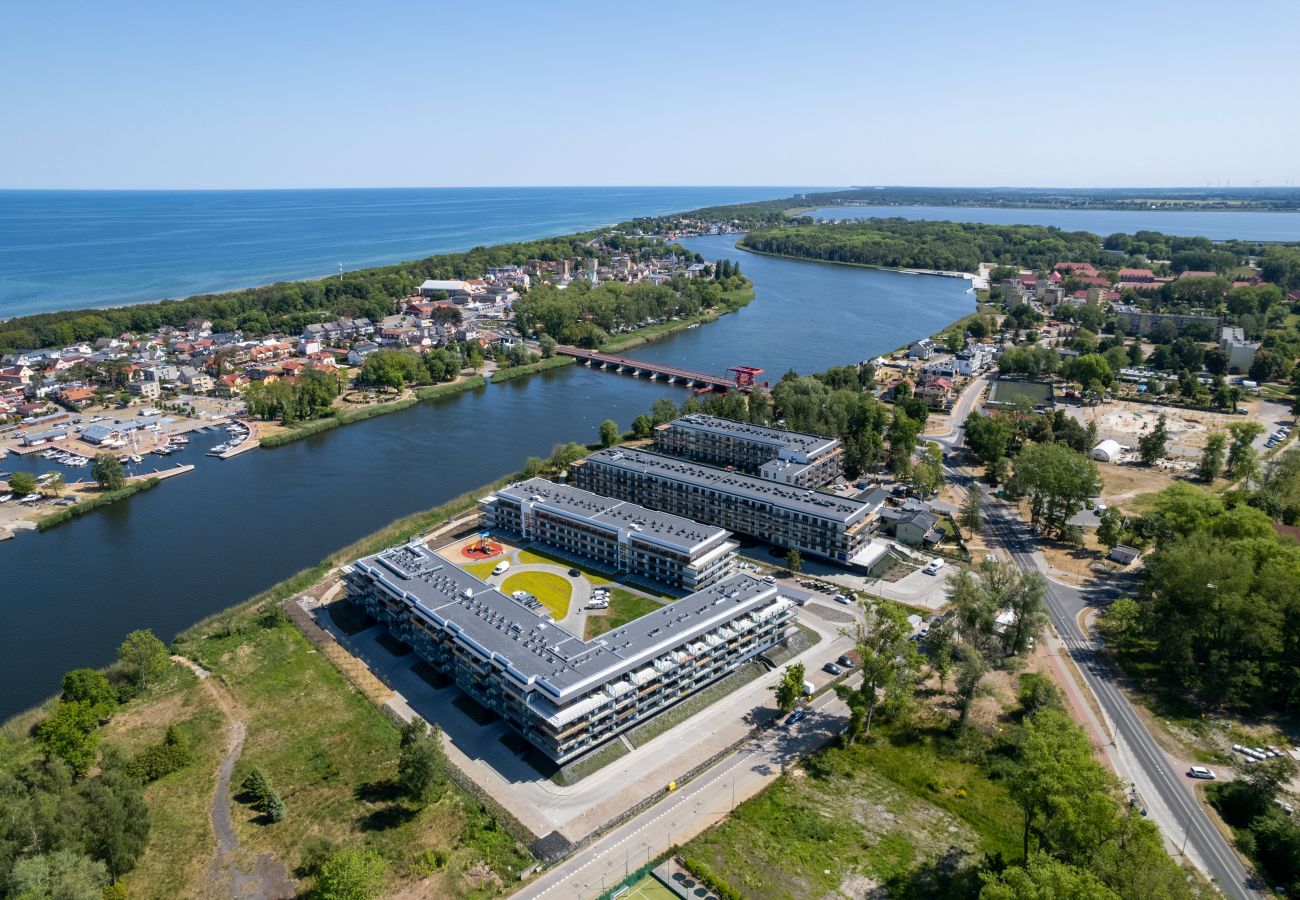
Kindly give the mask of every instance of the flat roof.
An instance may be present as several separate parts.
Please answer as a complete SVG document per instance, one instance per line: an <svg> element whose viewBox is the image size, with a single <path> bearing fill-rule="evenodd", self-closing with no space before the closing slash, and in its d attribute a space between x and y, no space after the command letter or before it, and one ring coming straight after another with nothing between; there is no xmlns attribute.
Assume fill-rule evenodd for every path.
<svg viewBox="0 0 1300 900"><path fill-rule="evenodd" d="M770 480L645 451L626 448L609 448L594 453L578 464L593 463L639 473L654 473L682 483L712 488L745 500L765 502L774 506L842 523L847 527L865 517L869 510L866 504L814 490L804 489Z"/></svg>
<svg viewBox="0 0 1300 900"><path fill-rule="evenodd" d="M662 428L686 428L729 436L734 438L786 448L814 459L834 449L840 442L836 439L817 435L761 426L703 414L696 413L683 416L665 424Z"/></svg>
<svg viewBox="0 0 1300 900"><path fill-rule="evenodd" d="M536 685L556 700L566 700L653 661L656 657L747 613L759 613L777 603L791 604L790 590L741 572L658 609L590 641L584 641L551 620L549 616L530 609L434 553L424 543L414 542L355 561L352 566L374 579L428 621L457 635L462 642L501 666L520 683Z"/></svg>
<svg viewBox="0 0 1300 900"><path fill-rule="evenodd" d="M651 542L688 555L726 539L729 533L726 529L699 523L691 519L653 510L628 502L606 497L568 485L560 485L542 478L533 478L499 489L495 494L522 503L529 503L561 513L567 517L582 519L618 532L626 532L640 541Z"/></svg>

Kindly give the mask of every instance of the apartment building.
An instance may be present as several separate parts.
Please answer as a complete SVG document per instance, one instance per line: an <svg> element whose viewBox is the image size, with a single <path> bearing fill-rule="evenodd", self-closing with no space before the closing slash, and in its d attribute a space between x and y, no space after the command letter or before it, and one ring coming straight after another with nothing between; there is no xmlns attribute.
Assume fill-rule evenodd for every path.
<svg viewBox="0 0 1300 900"><path fill-rule="evenodd" d="M501 715L506 722L557 764L572 760L685 698L782 641L796 617L796 603L789 590L741 572L589 641L583 641L542 614L494 589L417 542L356 561L343 570L350 596L387 624L392 633L477 702Z"/></svg>
<svg viewBox="0 0 1300 900"><path fill-rule="evenodd" d="M1189 314L1157 313L1144 310L1132 305L1116 304L1112 308L1117 320L1124 323L1127 333L1147 337L1159 322L1170 322L1180 336L1188 327L1196 323L1204 323L1213 334L1218 328L1221 321L1220 317Z"/></svg>
<svg viewBox="0 0 1300 900"><path fill-rule="evenodd" d="M674 588L693 592L728 576L735 570L737 544L725 529L700 523L537 477L508 486L481 501L487 527L505 530L598 563L615 571L644 577Z"/></svg>
<svg viewBox="0 0 1300 900"><path fill-rule="evenodd" d="M831 482L842 473L843 447L837 439L750 424L702 414L692 414L656 427L655 446L658 451L721 467L731 466L743 471L757 473L766 478L806 488L816 488Z"/></svg>
<svg viewBox="0 0 1300 900"><path fill-rule="evenodd" d="M848 563L869 543L870 507L862 502L645 451L611 447L596 453L570 467L571 480L579 487L606 496L615 497L757 538L779 547L797 548L799 552Z"/></svg>

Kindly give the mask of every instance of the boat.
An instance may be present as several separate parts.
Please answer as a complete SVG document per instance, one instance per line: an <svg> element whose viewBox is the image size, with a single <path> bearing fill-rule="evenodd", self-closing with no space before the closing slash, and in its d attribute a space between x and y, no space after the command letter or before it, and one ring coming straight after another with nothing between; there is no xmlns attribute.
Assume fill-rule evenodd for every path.
<svg viewBox="0 0 1300 900"><path fill-rule="evenodd" d="M37 501L43 498L40 494L32 493L21 498L20 503L29 503Z"/></svg>
<svg viewBox="0 0 1300 900"><path fill-rule="evenodd" d="M189 438L183 435L175 435L170 438L171 443L183 445L189 443Z"/></svg>
<svg viewBox="0 0 1300 900"><path fill-rule="evenodd" d="M143 462L143 458L139 454L133 453L129 458L133 464L139 464Z"/></svg>
<svg viewBox="0 0 1300 900"><path fill-rule="evenodd" d="M15 496L11 493L8 494L0 495L0 504L5 503L13 499Z"/></svg>
<svg viewBox="0 0 1300 900"><path fill-rule="evenodd" d="M156 447L152 451L152 453L164 456L169 455L174 451L168 446L164 445Z"/></svg>
<svg viewBox="0 0 1300 900"><path fill-rule="evenodd" d="M687 326L687 330L695 329L700 327L700 323L696 322L698 323L693 323Z"/></svg>

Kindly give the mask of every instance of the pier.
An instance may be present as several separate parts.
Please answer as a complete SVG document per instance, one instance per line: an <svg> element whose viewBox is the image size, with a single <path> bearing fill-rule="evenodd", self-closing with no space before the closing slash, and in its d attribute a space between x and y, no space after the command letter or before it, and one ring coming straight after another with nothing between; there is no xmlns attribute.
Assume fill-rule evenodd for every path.
<svg viewBox="0 0 1300 900"><path fill-rule="evenodd" d="M581 365L665 381L670 384L680 384L697 389L710 390L724 393L730 390L748 391L766 386L757 384L756 376L763 373L763 369L745 366L737 366L727 369L731 376L723 376L689 370L665 364L638 360L632 358L564 345L559 345L555 352L561 355L575 357Z"/></svg>

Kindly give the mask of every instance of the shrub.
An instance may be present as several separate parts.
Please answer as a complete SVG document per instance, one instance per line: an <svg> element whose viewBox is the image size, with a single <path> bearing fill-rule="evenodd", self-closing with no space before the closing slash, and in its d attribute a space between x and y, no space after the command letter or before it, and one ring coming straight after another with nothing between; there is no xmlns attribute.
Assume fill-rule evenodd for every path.
<svg viewBox="0 0 1300 900"><path fill-rule="evenodd" d="M188 766L193 762L195 758L188 741L175 725L170 725L167 730L162 742L145 750L132 759L128 767L129 772L146 783L152 782Z"/></svg>

